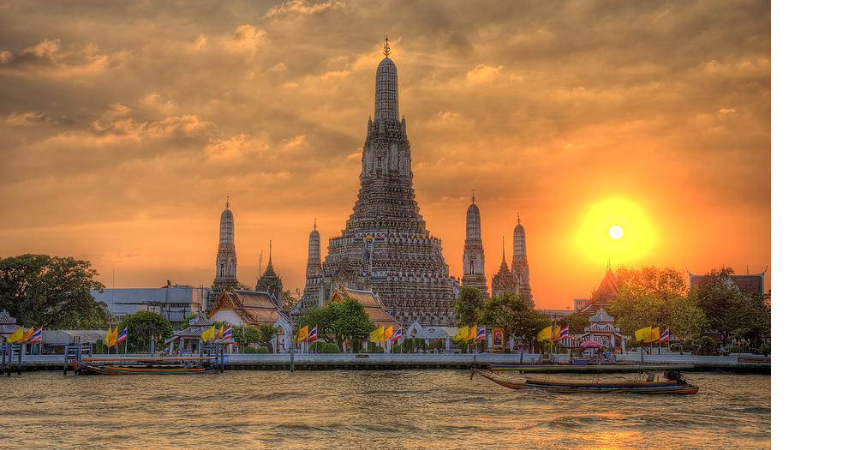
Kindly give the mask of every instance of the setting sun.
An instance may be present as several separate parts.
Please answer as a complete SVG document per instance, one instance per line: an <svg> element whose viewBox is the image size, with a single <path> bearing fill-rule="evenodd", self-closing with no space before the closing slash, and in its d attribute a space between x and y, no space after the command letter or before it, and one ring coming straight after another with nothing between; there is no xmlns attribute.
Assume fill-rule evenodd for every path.
<svg viewBox="0 0 850 450"><path fill-rule="evenodd" d="M620 198L613 198L601 201L591 206L579 226L576 236L576 245L590 260L601 263L610 260L617 264L638 260L646 255L655 245L655 231L647 216L639 205L631 201Z"/></svg>
<svg viewBox="0 0 850 450"><path fill-rule="evenodd" d="M623 228L617 225L613 225L609 230L608 233L611 238L615 240L622 239L624 233Z"/></svg>

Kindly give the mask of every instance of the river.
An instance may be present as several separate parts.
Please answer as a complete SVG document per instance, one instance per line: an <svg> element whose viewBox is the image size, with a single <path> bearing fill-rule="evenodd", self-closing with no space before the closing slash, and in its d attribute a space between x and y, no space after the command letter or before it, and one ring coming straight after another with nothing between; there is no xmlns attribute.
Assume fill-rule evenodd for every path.
<svg viewBox="0 0 850 450"><path fill-rule="evenodd" d="M477 376L471 382L467 371L434 370L430 371L232 371L214 375L152 376L64 376L58 372L31 372L0 379L0 448L55 448L128 449L135 448L322 449L480 449L559 448L563 449L748 448L770 448L770 376L718 374L687 374L688 380L702 388L695 396L561 395L507 390ZM604 375L608 377L632 377L636 375Z"/></svg>

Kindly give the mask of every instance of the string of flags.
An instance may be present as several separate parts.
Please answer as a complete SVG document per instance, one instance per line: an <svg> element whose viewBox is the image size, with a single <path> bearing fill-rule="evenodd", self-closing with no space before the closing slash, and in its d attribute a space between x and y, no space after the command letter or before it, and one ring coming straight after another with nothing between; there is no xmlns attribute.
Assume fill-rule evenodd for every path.
<svg viewBox="0 0 850 450"><path fill-rule="evenodd" d="M661 332L659 327L645 327L635 331L635 336L636 340L642 343L665 342L669 342L670 338L670 332L668 328Z"/></svg>
<svg viewBox="0 0 850 450"><path fill-rule="evenodd" d="M42 327L34 327L28 328L18 327L13 333L8 336L7 341L8 343L31 344L39 342L42 342Z"/></svg>

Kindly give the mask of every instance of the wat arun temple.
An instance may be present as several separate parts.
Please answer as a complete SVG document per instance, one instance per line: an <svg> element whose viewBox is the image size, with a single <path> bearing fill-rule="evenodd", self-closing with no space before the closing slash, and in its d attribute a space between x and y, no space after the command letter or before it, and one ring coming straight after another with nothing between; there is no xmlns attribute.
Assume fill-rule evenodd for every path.
<svg viewBox="0 0 850 450"><path fill-rule="evenodd" d="M306 285L300 308L308 308L323 304L340 285L355 289L370 290L377 294L387 311L405 325L417 320L424 325L448 325L453 323L453 306L458 290L457 281L449 276L448 267L443 257L441 240L431 235L419 210L414 193L410 143L407 136L405 119L399 115L398 71L390 56L390 47L386 44L383 59L378 66L376 75L374 119L368 120L362 154L359 192L351 214L341 235L330 239L324 263L319 263L319 237L317 232L311 234Z"/></svg>
<svg viewBox="0 0 850 450"><path fill-rule="evenodd" d="M362 153L359 192L351 214L341 235L329 239L327 257L321 259L321 237L315 223L309 236L305 286L302 295L290 312L293 317L326 304L337 290L359 291L370 296L397 321L405 326L414 323L436 326L454 325L453 309L461 285L478 289L485 295L497 296L510 291L521 296L530 306L534 305L530 284L525 231L518 218L514 233L512 266L508 268L503 245L501 266L488 289L484 266L481 213L473 194L466 218L466 237L463 253L463 275L460 280L451 277L442 252L442 240L431 235L419 210L413 186L411 147L406 130L406 121L399 113L398 73L395 63L389 58L390 48L387 42L384 47L384 58L378 66L376 75L374 119L369 117ZM233 216L228 199L220 220L220 231L215 280L211 289L213 299L242 286L236 278L236 257ZM268 292L279 300L283 284L271 265L271 247L266 272L257 281L256 291Z"/></svg>

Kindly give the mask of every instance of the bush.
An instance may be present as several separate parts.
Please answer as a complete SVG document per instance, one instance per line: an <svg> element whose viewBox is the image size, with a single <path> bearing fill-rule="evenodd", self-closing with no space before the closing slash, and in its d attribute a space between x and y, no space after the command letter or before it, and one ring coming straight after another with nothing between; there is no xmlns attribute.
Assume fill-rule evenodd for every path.
<svg viewBox="0 0 850 450"><path fill-rule="evenodd" d="M375 346L369 350L369 353L384 353L384 349L382 347L378 346Z"/></svg>
<svg viewBox="0 0 850 450"><path fill-rule="evenodd" d="M322 353L322 349L324 348L325 343L320 341L316 341L312 343L311 343L308 349L309 353L310 352Z"/></svg>
<svg viewBox="0 0 850 450"><path fill-rule="evenodd" d="M331 342L330 343L326 343L322 346L319 348L319 352L322 353L340 353L341 351L340 347L335 343Z"/></svg>
<svg viewBox="0 0 850 450"><path fill-rule="evenodd" d="M260 347L261 348L256 348L249 345L249 346L243 348L243 353L248 354L267 354L269 353L268 349Z"/></svg>
<svg viewBox="0 0 850 450"><path fill-rule="evenodd" d="M708 336L704 336L699 339L698 344L698 355L713 355L717 354L717 342L712 338Z"/></svg>
<svg viewBox="0 0 850 450"><path fill-rule="evenodd" d="M686 338L682 343L683 350L689 352L694 352L696 348L695 344L694 339L690 338Z"/></svg>
<svg viewBox="0 0 850 450"><path fill-rule="evenodd" d="M761 345L759 349L759 353L765 356L769 356L771 350L770 345L769 345L765 343Z"/></svg>
<svg viewBox="0 0 850 450"><path fill-rule="evenodd" d="M729 353L743 353L743 349L740 346L736 345L732 345L729 349Z"/></svg>
<svg viewBox="0 0 850 450"><path fill-rule="evenodd" d="M444 348L444 343L438 340L434 340L428 344L427 348L431 350L439 349Z"/></svg>
<svg viewBox="0 0 850 450"><path fill-rule="evenodd" d="M393 353L401 353L402 351L402 347L398 344L394 344L393 346L392 344L391 351Z"/></svg>

